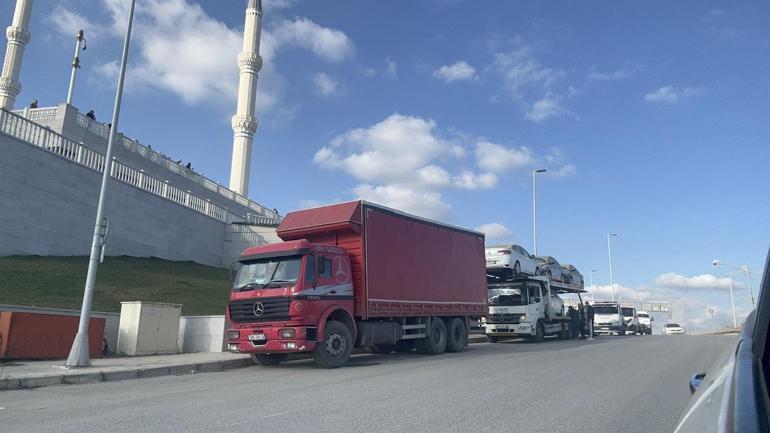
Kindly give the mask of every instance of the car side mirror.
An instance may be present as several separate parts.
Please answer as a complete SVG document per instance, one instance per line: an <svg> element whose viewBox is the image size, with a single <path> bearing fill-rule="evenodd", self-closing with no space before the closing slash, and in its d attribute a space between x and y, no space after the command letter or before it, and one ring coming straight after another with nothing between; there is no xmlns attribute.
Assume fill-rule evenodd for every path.
<svg viewBox="0 0 770 433"><path fill-rule="evenodd" d="M690 394L694 394L697 389L700 385L705 377L707 373L703 372L696 372L692 377L689 384Z"/></svg>

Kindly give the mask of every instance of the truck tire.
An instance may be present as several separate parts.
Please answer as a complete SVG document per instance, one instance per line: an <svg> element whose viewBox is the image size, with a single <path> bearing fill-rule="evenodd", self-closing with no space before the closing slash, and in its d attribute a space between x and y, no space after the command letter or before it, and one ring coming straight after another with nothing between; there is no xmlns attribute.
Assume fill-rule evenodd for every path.
<svg viewBox="0 0 770 433"><path fill-rule="evenodd" d="M344 364L351 356L353 341L351 332L346 325L341 322L333 320L329 320L325 326L323 340L319 341L312 353L313 358L315 362L319 367L328 368L337 368Z"/></svg>
<svg viewBox="0 0 770 433"><path fill-rule="evenodd" d="M540 321L538 321L536 327L536 332L532 339L533 342L539 343L543 341L545 336L545 331L543 323Z"/></svg>
<svg viewBox="0 0 770 433"><path fill-rule="evenodd" d="M426 337L417 342L417 348L418 352L428 354L439 354L444 352L447 344L447 331L444 322L439 318L433 318L432 320Z"/></svg>
<svg viewBox="0 0 770 433"><path fill-rule="evenodd" d="M492 336L487 336L487 341L490 343L498 343L499 340L498 337Z"/></svg>
<svg viewBox="0 0 770 433"><path fill-rule="evenodd" d="M446 352L460 352L464 350L467 344L467 335L465 323L462 319L456 317L450 319L447 324L447 335Z"/></svg>
<svg viewBox="0 0 770 433"><path fill-rule="evenodd" d="M251 354L251 357L254 362L264 366L272 366L277 365L286 360L289 354L283 353L273 353L271 354Z"/></svg>

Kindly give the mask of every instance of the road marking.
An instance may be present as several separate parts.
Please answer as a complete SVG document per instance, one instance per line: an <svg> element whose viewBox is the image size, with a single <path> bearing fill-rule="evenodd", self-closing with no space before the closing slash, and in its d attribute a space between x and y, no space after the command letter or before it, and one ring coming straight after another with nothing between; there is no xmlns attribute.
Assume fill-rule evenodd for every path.
<svg viewBox="0 0 770 433"><path fill-rule="evenodd" d="M262 417L262 419L266 419L280 416L285 415L291 413L298 412L298 410L289 410L287 411L279 412L275 413Z"/></svg>

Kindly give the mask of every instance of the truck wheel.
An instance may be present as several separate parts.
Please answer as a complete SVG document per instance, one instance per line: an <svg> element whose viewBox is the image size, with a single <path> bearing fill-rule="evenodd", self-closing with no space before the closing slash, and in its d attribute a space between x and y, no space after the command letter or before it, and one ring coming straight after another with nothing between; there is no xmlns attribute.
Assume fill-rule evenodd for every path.
<svg viewBox="0 0 770 433"><path fill-rule="evenodd" d="M446 350L448 352L460 352L465 349L467 342L467 336L465 322L461 319L456 317L449 320L448 322Z"/></svg>
<svg viewBox="0 0 770 433"><path fill-rule="evenodd" d="M345 324L335 320L331 320L326 323L324 333L324 339L318 342L312 353L313 359L318 366L325 368L336 368L344 364L351 356L353 342L351 333Z"/></svg>
<svg viewBox="0 0 770 433"><path fill-rule="evenodd" d="M485 337L487 338L488 343L498 343L499 340L498 337L490 336Z"/></svg>
<svg viewBox="0 0 770 433"><path fill-rule="evenodd" d="M437 318L433 318L430 325L428 335L417 343L417 349L420 353L431 354L440 354L445 350L447 343L447 331L443 320Z"/></svg>
<svg viewBox="0 0 770 433"><path fill-rule="evenodd" d="M543 323L540 321L538 321L536 327L536 332L532 339L532 341L539 343L543 341L545 336L545 332Z"/></svg>
<svg viewBox="0 0 770 433"><path fill-rule="evenodd" d="M251 354L251 357L254 362L264 366L272 366L277 365L286 360L288 354L284 353L276 353L272 354Z"/></svg>

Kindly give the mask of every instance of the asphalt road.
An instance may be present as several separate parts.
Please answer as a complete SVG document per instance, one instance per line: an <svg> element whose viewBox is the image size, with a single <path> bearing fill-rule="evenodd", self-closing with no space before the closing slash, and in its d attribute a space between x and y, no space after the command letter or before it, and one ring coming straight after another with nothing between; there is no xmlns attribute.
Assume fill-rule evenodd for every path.
<svg viewBox="0 0 770 433"><path fill-rule="evenodd" d="M345 367L334 370L317 369L309 360L294 361L277 367L252 367L226 372L0 392L0 432L15 432L132 432L492 432L604 432L643 433L672 431L689 398L688 379L696 369L707 369L720 353L736 343L736 336L630 336L626 337L600 337L594 341L549 341L539 344L520 342L471 345L467 352L430 357L416 354L378 355L358 355Z"/></svg>

